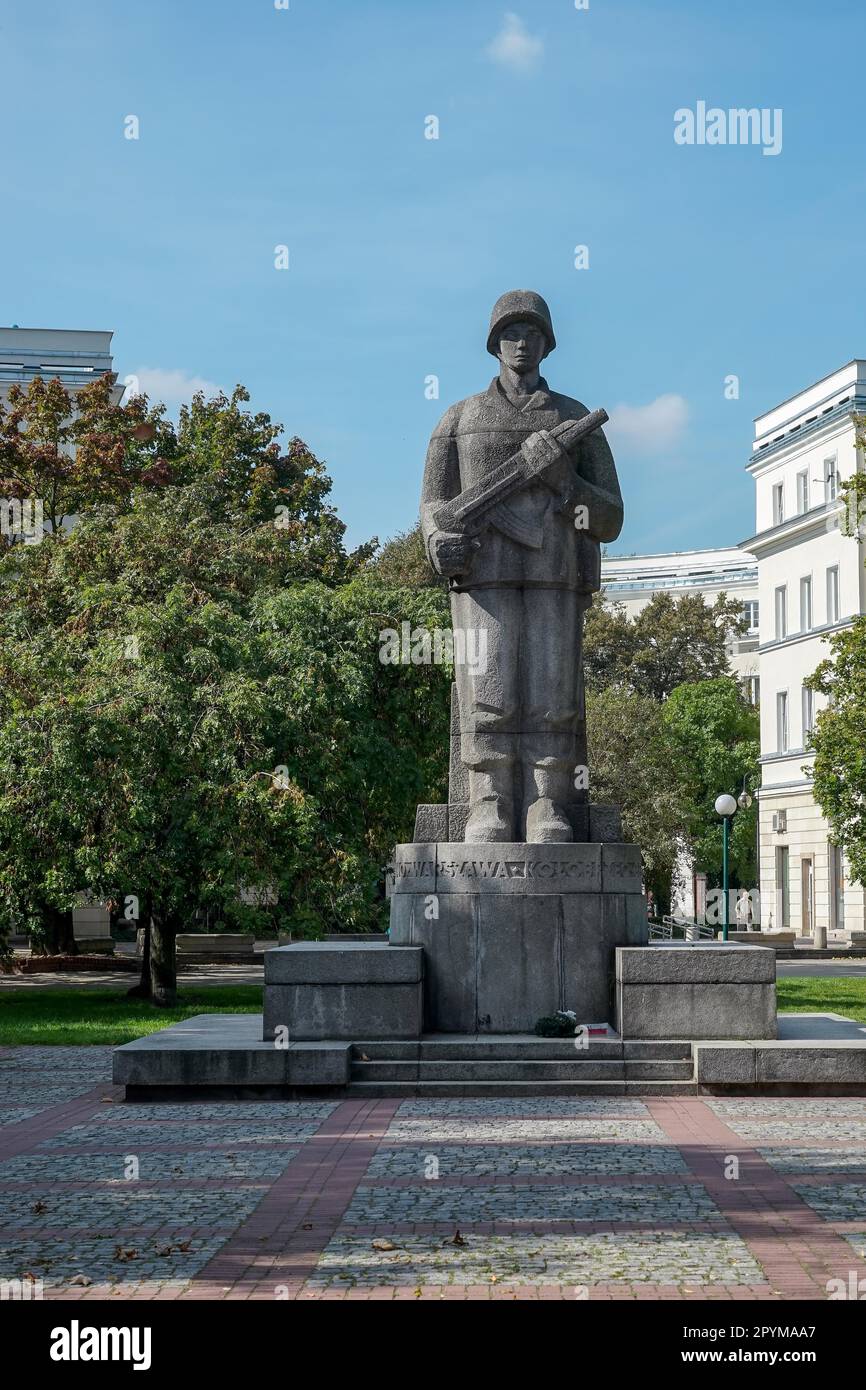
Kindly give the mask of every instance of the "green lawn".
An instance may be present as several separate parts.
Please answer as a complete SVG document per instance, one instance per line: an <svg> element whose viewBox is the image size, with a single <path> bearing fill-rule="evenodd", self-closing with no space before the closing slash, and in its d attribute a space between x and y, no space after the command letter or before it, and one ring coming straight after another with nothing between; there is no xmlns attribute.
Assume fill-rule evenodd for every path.
<svg viewBox="0 0 866 1390"><path fill-rule="evenodd" d="M866 1022L866 977L784 977L777 982L777 1004L779 1012L833 1012L860 1022Z"/></svg>
<svg viewBox="0 0 866 1390"><path fill-rule="evenodd" d="M178 1003L173 1009L161 1010L112 990L8 988L0 989L0 1045L48 1044L53 1045L122 1044L199 1013L259 1013L262 1008L262 986L238 985L181 989ZM779 1012L834 1012L866 1023L866 977L785 978L777 982Z"/></svg>
<svg viewBox="0 0 866 1390"><path fill-rule="evenodd" d="M180 989L178 1005L170 1009L160 1009L139 1000L132 1000L114 990L33 988L3 988L0 992L0 1045L50 1044L57 1045L122 1044L194 1015L204 1013L259 1013L262 1009L262 987L254 984Z"/></svg>

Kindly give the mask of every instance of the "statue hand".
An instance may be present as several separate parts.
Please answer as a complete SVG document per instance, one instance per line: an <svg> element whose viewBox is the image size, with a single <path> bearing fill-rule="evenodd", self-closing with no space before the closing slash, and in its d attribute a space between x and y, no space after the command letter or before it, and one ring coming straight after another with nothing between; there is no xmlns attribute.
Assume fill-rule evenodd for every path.
<svg viewBox="0 0 866 1390"><path fill-rule="evenodd" d="M469 570L473 554L481 547L479 542L460 533L440 531L434 533L430 541L430 553L435 571L444 577L457 576Z"/></svg>

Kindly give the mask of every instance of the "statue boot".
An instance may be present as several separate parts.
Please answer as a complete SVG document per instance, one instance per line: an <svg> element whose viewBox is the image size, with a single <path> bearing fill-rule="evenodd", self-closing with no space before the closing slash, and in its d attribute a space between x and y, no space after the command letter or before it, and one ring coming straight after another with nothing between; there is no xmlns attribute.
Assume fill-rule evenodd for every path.
<svg viewBox="0 0 866 1390"><path fill-rule="evenodd" d="M514 840L514 807L513 764L504 762L486 769L469 769L469 788L470 810L464 837L466 842L508 842Z"/></svg>
<svg viewBox="0 0 866 1390"><path fill-rule="evenodd" d="M567 811L568 803L573 799L572 770L570 763L565 765L555 759L532 765L526 769L526 787L531 790L526 806L526 843L541 843L571 842L575 837Z"/></svg>

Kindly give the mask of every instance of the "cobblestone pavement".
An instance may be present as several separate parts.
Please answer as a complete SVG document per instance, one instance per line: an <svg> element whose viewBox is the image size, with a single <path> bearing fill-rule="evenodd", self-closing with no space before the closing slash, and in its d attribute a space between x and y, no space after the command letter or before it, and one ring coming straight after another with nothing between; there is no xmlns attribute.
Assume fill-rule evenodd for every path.
<svg viewBox="0 0 866 1390"><path fill-rule="evenodd" d="M0 1048L0 1281L32 1278L45 1298L472 1299L827 1299L829 1281L866 1278L866 1099L566 1098L367 1099L274 1103L129 1104L110 1083L110 1048Z"/></svg>

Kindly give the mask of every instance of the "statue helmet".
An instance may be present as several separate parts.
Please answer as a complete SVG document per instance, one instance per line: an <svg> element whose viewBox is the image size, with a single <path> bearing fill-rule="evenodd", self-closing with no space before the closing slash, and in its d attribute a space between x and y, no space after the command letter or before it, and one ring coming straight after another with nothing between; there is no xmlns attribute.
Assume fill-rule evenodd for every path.
<svg viewBox="0 0 866 1390"><path fill-rule="evenodd" d="M536 292L528 290L513 290L502 295L493 308L487 344L487 349L492 355L497 356L499 339L504 328L511 323L525 321L534 323L544 334L548 342L548 354L555 349L556 344L549 307L543 298Z"/></svg>

